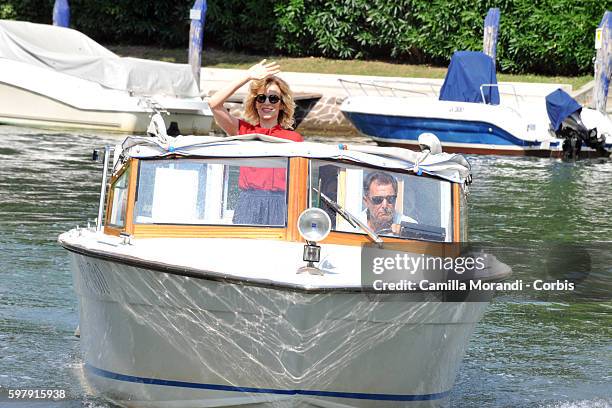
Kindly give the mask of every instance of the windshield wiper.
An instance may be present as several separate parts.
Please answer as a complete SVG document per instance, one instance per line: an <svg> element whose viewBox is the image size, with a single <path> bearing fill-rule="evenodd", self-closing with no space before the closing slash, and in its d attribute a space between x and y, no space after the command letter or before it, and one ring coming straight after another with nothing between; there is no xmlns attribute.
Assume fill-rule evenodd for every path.
<svg viewBox="0 0 612 408"><path fill-rule="evenodd" d="M339 204L331 199L314 187L311 188L328 204L328 206L340 215L355 228L359 227L368 234L372 240L378 244L382 244L383 241L371 228L345 209Z"/></svg>

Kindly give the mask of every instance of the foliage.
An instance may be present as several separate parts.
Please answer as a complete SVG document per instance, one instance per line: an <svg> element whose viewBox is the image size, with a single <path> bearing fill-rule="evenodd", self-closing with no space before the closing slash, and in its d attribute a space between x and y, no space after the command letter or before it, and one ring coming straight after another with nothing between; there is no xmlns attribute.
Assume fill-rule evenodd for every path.
<svg viewBox="0 0 612 408"><path fill-rule="evenodd" d="M482 50L483 22L489 7L500 7L501 17L498 45L498 66L501 71L514 73L531 72L550 74L574 74L590 72L592 67L594 32L606 9L606 3L599 0L431 0L400 0L396 1L379 0L284 0L274 7L277 17L276 50L293 55L317 55L340 58L383 58L401 62L446 64L455 50Z"/></svg>
<svg viewBox="0 0 612 408"><path fill-rule="evenodd" d="M15 19L41 23L52 23L52 13L54 1L52 0L5 0L0 7L11 11L10 15L3 16L2 18Z"/></svg>
<svg viewBox="0 0 612 408"><path fill-rule="evenodd" d="M194 1L188 0L95 0L69 0L71 16L71 27L83 32L99 42L106 43L121 43L174 46L184 43L186 48L189 28L189 10ZM4 0L7 4L13 8L17 19L40 23L51 24L54 0Z"/></svg>
<svg viewBox="0 0 612 408"><path fill-rule="evenodd" d="M103 43L118 43L141 44L166 46L184 44L186 48L189 29L189 10L193 1L159 0L152 1L148 0L70 0L72 26Z"/></svg>
<svg viewBox="0 0 612 408"><path fill-rule="evenodd" d="M277 28L277 18L274 13L275 0L209 0L206 19L205 38L206 43L212 43L226 49L237 50L244 50L268 53L275 49L274 34Z"/></svg>
<svg viewBox="0 0 612 408"><path fill-rule="evenodd" d="M10 4L4 4L0 5L0 19L14 19L16 16L15 12L12 5Z"/></svg>
<svg viewBox="0 0 612 408"><path fill-rule="evenodd" d="M446 65L454 50L482 50L483 21L489 7L500 7L501 19L498 43L498 68L503 72L521 73L525 72L573 75L592 71L594 31L609 4L600 0L308 0L209 0L205 33L205 43L250 53L280 53L292 56L321 56L344 59L380 59L402 63L430 63ZM102 43L187 47L189 26L188 13L194 0L70 0L72 26ZM49 24L54 0L5 0L0 7L0 18L15 18Z"/></svg>

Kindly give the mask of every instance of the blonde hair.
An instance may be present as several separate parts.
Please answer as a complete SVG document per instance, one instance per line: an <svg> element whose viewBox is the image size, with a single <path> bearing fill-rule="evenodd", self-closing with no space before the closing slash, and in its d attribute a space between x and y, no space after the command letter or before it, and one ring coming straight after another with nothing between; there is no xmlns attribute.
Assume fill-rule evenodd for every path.
<svg viewBox="0 0 612 408"><path fill-rule="evenodd" d="M287 83L279 77L273 76L260 80L252 80L249 87L249 92L244 101L244 116L245 120L254 125L259 123L260 119L256 109L256 102L255 100L259 90L266 89L271 84L276 84L279 88L281 93L280 110L279 108L278 124L285 129L292 129L294 122L295 102L294 104L293 95Z"/></svg>

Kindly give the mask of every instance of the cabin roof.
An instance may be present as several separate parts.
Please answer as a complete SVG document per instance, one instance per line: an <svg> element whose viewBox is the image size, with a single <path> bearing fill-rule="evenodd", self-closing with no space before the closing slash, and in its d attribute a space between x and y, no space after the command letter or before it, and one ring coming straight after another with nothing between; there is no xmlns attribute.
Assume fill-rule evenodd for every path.
<svg viewBox="0 0 612 408"><path fill-rule="evenodd" d="M444 153L429 155L422 161L423 153L402 148L344 144L329 144L310 142L295 142L260 134L250 134L230 137L208 136L179 136L175 138L165 137L149 137L131 136L126 138L119 149L127 157L146 159L173 157L236 157L300 157L335 160L343 160L360 164L385 168L391 170L415 170L456 183L464 183L470 176L470 165L462 155ZM418 167L414 166L419 161Z"/></svg>

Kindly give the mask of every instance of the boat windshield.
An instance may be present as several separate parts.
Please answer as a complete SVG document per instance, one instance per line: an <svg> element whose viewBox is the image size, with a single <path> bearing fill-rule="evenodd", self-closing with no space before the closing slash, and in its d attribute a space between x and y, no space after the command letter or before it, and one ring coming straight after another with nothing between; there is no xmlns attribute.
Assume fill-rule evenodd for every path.
<svg viewBox="0 0 612 408"><path fill-rule="evenodd" d="M327 201L319 195L318 191L366 224L378 235L422 240L452 242L452 191L450 182L423 176L412 175L314 159L311 163L310 180L310 205L324 209L332 219L332 230L336 231L365 234L363 229L355 226L337 213Z"/></svg>
<svg viewBox="0 0 612 408"><path fill-rule="evenodd" d="M192 159L140 160L138 172L138 183L134 219L136 224L178 224L285 226L287 218L287 177L288 159L271 157L243 159Z"/></svg>

